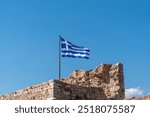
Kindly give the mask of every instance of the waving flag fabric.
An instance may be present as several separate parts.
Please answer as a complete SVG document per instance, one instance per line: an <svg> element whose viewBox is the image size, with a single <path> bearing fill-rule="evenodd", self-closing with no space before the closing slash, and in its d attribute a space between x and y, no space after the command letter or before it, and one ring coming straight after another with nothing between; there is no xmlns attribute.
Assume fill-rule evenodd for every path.
<svg viewBox="0 0 150 117"><path fill-rule="evenodd" d="M60 36L59 39L60 37L61 43L61 53L62 57L67 57L80 58L84 58L89 59L89 54L90 50L87 48L75 45L68 41L64 39Z"/></svg>

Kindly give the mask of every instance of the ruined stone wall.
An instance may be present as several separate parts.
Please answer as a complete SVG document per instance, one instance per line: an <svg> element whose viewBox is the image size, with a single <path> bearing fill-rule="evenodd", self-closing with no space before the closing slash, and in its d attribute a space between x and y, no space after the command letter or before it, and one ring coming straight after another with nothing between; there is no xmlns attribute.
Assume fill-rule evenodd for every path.
<svg viewBox="0 0 150 117"><path fill-rule="evenodd" d="M102 88L98 87L100 88L96 87L87 87L81 86L74 84L70 84L59 81L55 81L54 86L54 99L65 100L101 100L99 99L103 100L107 99L107 98Z"/></svg>
<svg viewBox="0 0 150 117"><path fill-rule="evenodd" d="M44 100L49 99L47 98L53 99L53 88L54 84L53 80L50 80L50 81L42 83L43 84L35 85L31 86L21 90L16 91L16 92L4 95L2 95L0 96L0 100Z"/></svg>
<svg viewBox="0 0 150 117"><path fill-rule="evenodd" d="M119 63L114 65L110 64L102 64L98 67L95 69L88 71L81 70L77 70L73 72L68 79L63 79L62 81L67 83L70 84L78 85L82 87L95 87L103 89L102 94L105 94L106 99L123 99L125 98L124 81L123 68L123 64Z"/></svg>
<svg viewBox="0 0 150 117"><path fill-rule="evenodd" d="M70 78L61 79L61 81L55 80L51 80L47 82L38 85L34 85L21 90L19 90L13 93L4 95L0 95L0 100L11 100L9 99L16 100L21 100L19 99L26 100L41 100L54 99L58 99L63 100L61 99L67 100L74 99L74 100L78 99L83 100L93 100L104 99L102 100L111 99L116 99L121 100L119 99L124 99L125 95L124 90L124 82L123 69L123 65L120 63L114 65L110 64L102 64L98 67L95 69L89 71L77 70L72 73L69 77Z"/></svg>

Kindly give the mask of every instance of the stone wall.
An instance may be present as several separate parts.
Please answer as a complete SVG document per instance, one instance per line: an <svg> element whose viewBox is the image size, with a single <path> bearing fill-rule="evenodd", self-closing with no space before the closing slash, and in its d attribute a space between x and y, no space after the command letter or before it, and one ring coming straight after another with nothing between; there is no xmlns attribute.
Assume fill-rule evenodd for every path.
<svg viewBox="0 0 150 117"><path fill-rule="evenodd" d="M120 63L114 65L110 64L102 64L98 67L95 69L88 71L81 70L77 70L73 72L68 79L63 79L62 81L67 83L70 84L78 85L82 87L95 87L103 89L103 91L106 97L106 99L124 99L125 95L124 86L124 80L123 69L123 65Z"/></svg>
<svg viewBox="0 0 150 117"><path fill-rule="evenodd" d="M99 99L103 100L107 99L107 98L102 88L98 87L100 88L96 87L86 87L73 84L70 84L59 81L55 81L54 86L54 99L65 100L101 100Z"/></svg>
<svg viewBox="0 0 150 117"><path fill-rule="evenodd" d="M79 70L74 71L69 77L70 78L61 79L61 81L55 80L51 80L47 82L38 85L34 85L21 90L19 90L13 93L4 95L0 95L0 100L4 99L5 100L13 99L17 100L21 99L24 100L28 99L29 100L41 100L52 99L69 100L74 99L74 100L78 99L83 100L93 100L104 99L102 100L111 99L115 99L120 100L125 98L124 84L123 65L120 63L114 65L110 64L102 64L98 67L95 69L89 71Z"/></svg>
<svg viewBox="0 0 150 117"><path fill-rule="evenodd" d="M54 84L53 80L50 80L50 81L42 83L43 84L35 85L31 86L21 90L16 91L16 92L4 95L0 95L0 100L46 100L48 98L53 99L53 88Z"/></svg>

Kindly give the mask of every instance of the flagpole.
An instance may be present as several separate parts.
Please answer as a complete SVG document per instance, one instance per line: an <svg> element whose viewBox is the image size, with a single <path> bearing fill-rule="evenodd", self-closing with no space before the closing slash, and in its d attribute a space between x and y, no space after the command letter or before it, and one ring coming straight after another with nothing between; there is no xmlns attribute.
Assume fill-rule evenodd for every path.
<svg viewBox="0 0 150 117"><path fill-rule="evenodd" d="M61 47L60 40L60 35L59 37L59 50L58 55L59 53L58 57L59 55L58 65L59 63L58 74L59 74L58 79L59 81L61 78L61 49L60 45Z"/></svg>

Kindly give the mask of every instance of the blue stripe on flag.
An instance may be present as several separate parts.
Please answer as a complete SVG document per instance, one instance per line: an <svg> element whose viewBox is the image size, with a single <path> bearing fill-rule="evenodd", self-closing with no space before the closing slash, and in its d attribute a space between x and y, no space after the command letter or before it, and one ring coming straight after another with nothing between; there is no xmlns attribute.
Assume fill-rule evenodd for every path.
<svg viewBox="0 0 150 117"><path fill-rule="evenodd" d="M89 57L85 56L86 57L79 56L67 55L62 55L62 57L67 57L78 58L82 58L89 59Z"/></svg>
<svg viewBox="0 0 150 117"><path fill-rule="evenodd" d="M79 52L73 51L69 50L71 51L62 50L63 53L67 53L78 54L84 54L89 55L89 53L87 52Z"/></svg>

